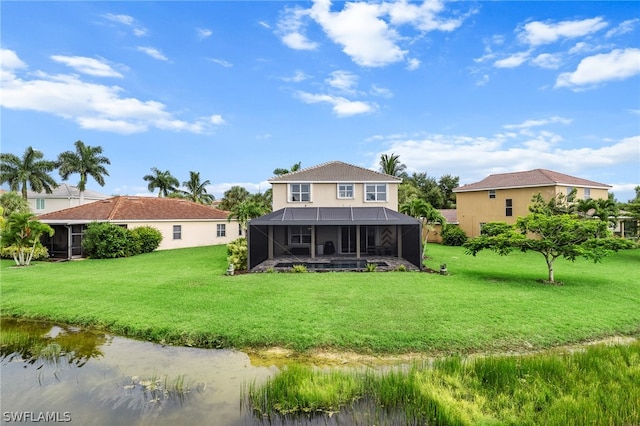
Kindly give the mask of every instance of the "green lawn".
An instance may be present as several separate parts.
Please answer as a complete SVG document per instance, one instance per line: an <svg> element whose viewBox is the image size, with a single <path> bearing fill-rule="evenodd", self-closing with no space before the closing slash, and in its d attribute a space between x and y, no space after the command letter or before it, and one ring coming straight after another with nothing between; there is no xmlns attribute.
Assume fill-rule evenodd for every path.
<svg viewBox="0 0 640 426"><path fill-rule="evenodd" d="M450 274L446 276L421 272L269 273L226 276L226 247L219 246L156 252L125 259L89 260L58 263L37 263L27 268L14 268L11 261L1 262L1 315L44 319L107 329L118 334L169 343L207 347L231 347L240 349L281 346L302 351L315 348L328 348L370 353L498 351L547 347L617 334L640 334L640 250L623 251L596 264L582 260L574 262L556 261L556 279L564 282L565 286L549 286L535 281L547 275L545 260L536 253L515 253L505 258L483 251L476 257L465 255L462 249L429 244L427 265L435 270L445 262Z"/></svg>

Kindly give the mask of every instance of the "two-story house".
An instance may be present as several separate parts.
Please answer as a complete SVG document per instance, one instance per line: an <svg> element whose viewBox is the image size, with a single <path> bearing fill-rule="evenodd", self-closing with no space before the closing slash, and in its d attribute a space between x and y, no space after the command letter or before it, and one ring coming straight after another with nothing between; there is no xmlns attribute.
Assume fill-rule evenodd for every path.
<svg viewBox="0 0 640 426"><path fill-rule="evenodd" d="M515 223L516 218L529 214L528 208L534 195L541 193L544 199L548 200L559 194L567 195L576 189L576 199L607 199L610 186L608 185L544 169L536 169L528 171L490 175L481 181L461 186L452 190L456 194L457 218L459 225L470 238L480 235L481 228L485 223L495 221L505 222L510 224Z"/></svg>
<svg viewBox="0 0 640 426"><path fill-rule="evenodd" d="M273 193L273 212L250 221L248 226L249 270L266 261L287 256L315 259L341 256L367 260L366 256L385 256L403 259L421 269L421 223L416 219L398 212L398 186L402 180L396 177L337 161L332 161L269 179Z"/></svg>
<svg viewBox="0 0 640 426"><path fill-rule="evenodd" d="M40 192L27 191L27 199L32 212L38 215L75 207L80 205L79 191L77 187L64 183L60 183L57 188L52 188L52 193ZM111 196L103 194L90 190L85 190L83 196L83 204L86 204L110 198Z"/></svg>

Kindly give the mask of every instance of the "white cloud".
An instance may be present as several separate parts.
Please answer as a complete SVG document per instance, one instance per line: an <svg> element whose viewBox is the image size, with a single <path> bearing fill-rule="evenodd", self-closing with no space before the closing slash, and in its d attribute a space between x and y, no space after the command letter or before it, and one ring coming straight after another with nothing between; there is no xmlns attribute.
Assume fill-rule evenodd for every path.
<svg viewBox="0 0 640 426"><path fill-rule="evenodd" d="M640 23L640 19L634 18L635 19L626 20L621 23L617 26L608 31L605 36L608 38L618 36L634 31L636 26Z"/></svg>
<svg viewBox="0 0 640 426"><path fill-rule="evenodd" d="M380 87L374 84L372 86L370 90L370 94L374 96L378 96L386 98L392 98L394 93L390 90L386 88Z"/></svg>
<svg viewBox="0 0 640 426"><path fill-rule="evenodd" d="M526 51L517 53L516 53L508 57L494 62L494 66L498 68L515 68L523 64L528 59L530 55L530 51Z"/></svg>
<svg viewBox="0 0 640 426"><path fill-rule="evenodd" d="M490 78L488 74L484 74L476 80L476 85L479 86L483 86L487 84L490 80Z"/></svg>
<svg viewBox="0 0 640 426"><path fill-rule="evenodd" d="M123 78L122 74L116 71L108 64L102 61L92 58L77 56L73 56L53 55L50 59L64 64L82 73L94 76L103 77L116 77Z"/></svg>
<svg viewBox="0 0 640 426"><path fill-rule="evenodd" d="M319 103L327 103L333 105L333 113L339 117L346 117L375 111L376 105L360 101L352 101L342 97L323 94L312 94L307 92L299 91L295 94L300 100L308 104Z"/></svg>
<svg viewBox="0 0 640 426"><path fill-rule="evenodd" d="M136 19L128 15L114 14L109 13L102 16L110 21L124 25L131 28L135 36L145 36L147 33L147 29L137 23Z"/></svg>
<svg viewBox="0 0 640 426"><path fill-rule="evenodd" d="M196 31L199 39L205 39L211 36L213 33L210 29L202 28L196 28Z"/></svg>
<svg viewBox="0 0 640 426"><path fill-rule="evenodd" d="M288 82L300 82L305 80L309 78L309 76L304 73L304 72L300 70L296 70L293 75L294 76L288 77L283 77L282 80Z"/></svg>
<svg viewBox="0 0 640 426"><path fill-rule="evenodd" d="M6 71L8 72L19 69L27 68L27 64L22 61L15 52L15 51L3 48L0 48L0 65L2 68L3 72Z"/></svg>
<svg viewBox="0 0 640 426"><path fill-rule="evenodd" d="M343 92L352 93L357 85L359 77L351 72L342 70L330 72L330 78L325 80L330 86Z"/></svg>
<svg viewBox="0 0 640 426"><path fill-rule="evenodd" d="M444 2L440 0L428 0L418 4L404 0L392 2L342 2L343 8L339 11L334 11L330 0L314 0L312 7L308 9L298 7L285 9L279 23L276 33L288 47L300 50L317 49L317 43L308 39L305 33L307 21L316 21L330 40L341 46L344 53L360 66L369 67L380 67L405 60L408 53L400 44L409 42L411 38L402 36L399 31L404 25L410 25L421 32L436 31L450 32L460 27L467 14L448 19L440 17L445 11ZM420 63L417 59L409 59L407 68L411 70L416 69Z"/></svg>
<svg viewBox="0 0 640 426"><path fill-rule="evenodd" d="M213 58L209 58L210 61L222 66L228 68L233 66L233 64L225 60L221 59Z"/></svg>
<svg viewBox="0 0 640 426"><path fill-rule="evenodd" d="M8 109L36 111L53 115L73 121L83 128L125 134L143 132L151 128L198 133L204 133L214 126L225 123L221 116L215 115L190 122L178 119L175 114L168 111L163 103L152 100L145 101L123 95L125 90L118 86L110 86L86 82L76 75L50 75L41 71L31 73L30 78L20 77L14 70L2 71L2 95L0 105ZM13 58L14 65L24 64L21 68L27 67L16 55L3 53L3 57Z"/></svg>
<svg viewBox="0 0 640 426"><path fill-rule="evenodd" d="M562 63L563 58L561 54L557 53L552 54L546 53L542 53L537 56L530 61L532 64L542 68L549 69L555 69L559 68Z"/></svg>
<svg viewBox="0 0 640 426"><path fill-rule="evenodd" d="M383 13L383 5L364 3L346 3L343 10L339 12L334 12L330 10L331 3L327 0L320 0L315 2L311 9L310 15L320 24L330 39L343 47L343 52L359 65L369 67L379 67L403 60L407 51L400 48L396 43L401 36L383 20L379 18Z"/></svg>
<svg viewBox="0 0 640 426"><path fill-rule="evenodd" d="M150 56L155 59L163 61L168 61L168 58L161 52L157 49L152 47L147 47L139 46L138 45L137 50L146 54Z"/></svg>
<svg viewBox="0 0 640 426"><path fill-rule="evenodd" d="M318 46L318 44L309 40L303 33L305 29L305 19L308 15L308 11L297 7L295 8L286 8L283 13L283 18L278 22L276 34L280 36L283 43L289 47L296 50L315 50Z"/></svg>
<svg viewBox="0 0 640 426"><path fill-rule="evenodd" d="M570 87L577 88L594 85L611 80L622 80L640 74L640 49L636 48L628 48L626 49L616 49L608 53L599 54L582 59L577 68L574 72L568 72L560 74L556 81L555 87Z"/></svg>
<svg viewBox="0 0 640 426"><path fill-rule="evenodd" d="M534 119L527 120L522 123L516 124L508 124L503 126L503 128L508 129L529 129L535 127L539 127L557 123L564 124L569 124L573 121L559 116L554 116L549 118L533 120Z"/></svg>
<svg viewBox="0 0 640 426"><path fill-rule="evenodd" d="M439 176L447 173L463 176L465 180L462 184L477 181L493 173L502 173L543 168L574 174L588 172L598 167L633 163L637 158L640 135L619 140L599 147L579 148L562 148L557 141L562 140L558 135L542 133L535 138L520 136L515 140L510 136L499 134L489 137L475 137L439 134L429 134L418 137L399 136L386 138L384 152L392 152L398 155L407 166L409 172L427 170L430 176ZM379 152L374 158L379 160ZM451 169L451 164L455 164L455 169Z"/></svg>
<svg viewBox="0 0 640 426"><path fill-rule="evenodd" d="M412 71L417 69L420 67L421 61L415 58L411 58L407 60L407 65L406 69Z"/></svg>
<svg viewBox="0 0 640 426"><path fill-rule="evenodd" d="M596 32L604 28L608 25L601 17L571 21L564 21L555 23L535 21L529 22L522 27L518 35L521 41L534 46L553 43L563 38L575 38L585 36Z"/></svg>
<svg viewBox="0 0 640 426"><path fill-rule="evenodd" d="M258 24L264 28L267 29L271 29L271 27L267 22L263 21L258 21Z"/></svg>

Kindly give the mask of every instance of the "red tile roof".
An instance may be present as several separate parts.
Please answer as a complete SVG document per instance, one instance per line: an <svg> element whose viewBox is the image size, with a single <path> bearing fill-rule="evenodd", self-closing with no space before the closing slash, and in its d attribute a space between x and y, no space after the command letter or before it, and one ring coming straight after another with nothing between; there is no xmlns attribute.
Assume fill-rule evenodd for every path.
<svg viewBox="0 0 640 426"><path fill-rule="evenodd" d="M532 187L557 186L569 186L608 189L612 187L609 185L572 176L549 170L541 169L536 169L528 171L498 174L491 175L478 182L464 185L453 190L455 192L460 192L493 189Z"/></svg>
<svg viewBox="0 0 640 426"><path fill-rule="evenodd" d="M181 199L153 197L118 196L75 207L40 215L38 219L44 221L62 221L66 220L79 221L95 221L160 220L227 219L229 212L221 210L208 206Z"/></svg>

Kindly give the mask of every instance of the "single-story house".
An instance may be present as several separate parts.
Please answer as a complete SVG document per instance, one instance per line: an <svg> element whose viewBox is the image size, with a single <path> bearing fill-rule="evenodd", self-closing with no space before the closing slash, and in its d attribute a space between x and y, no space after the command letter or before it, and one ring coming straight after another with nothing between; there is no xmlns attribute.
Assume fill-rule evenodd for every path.
<svg viewBox="0 0 640 426"><path fill-rule="evenodd" d="M153 197L127 196L117 196L103 200L37 216L39 220L53 227L55 231L53 238L46 236L43 243L48 249L51 256L69 259L83 256L82 242L83 232L87 225L93 222L107 222L133 229L142 226L150 226L159 230L164 235L158 250L225 244L241 236L242 232L240 223L236 220L228 220L229 212L181 199Z"/></svg>

